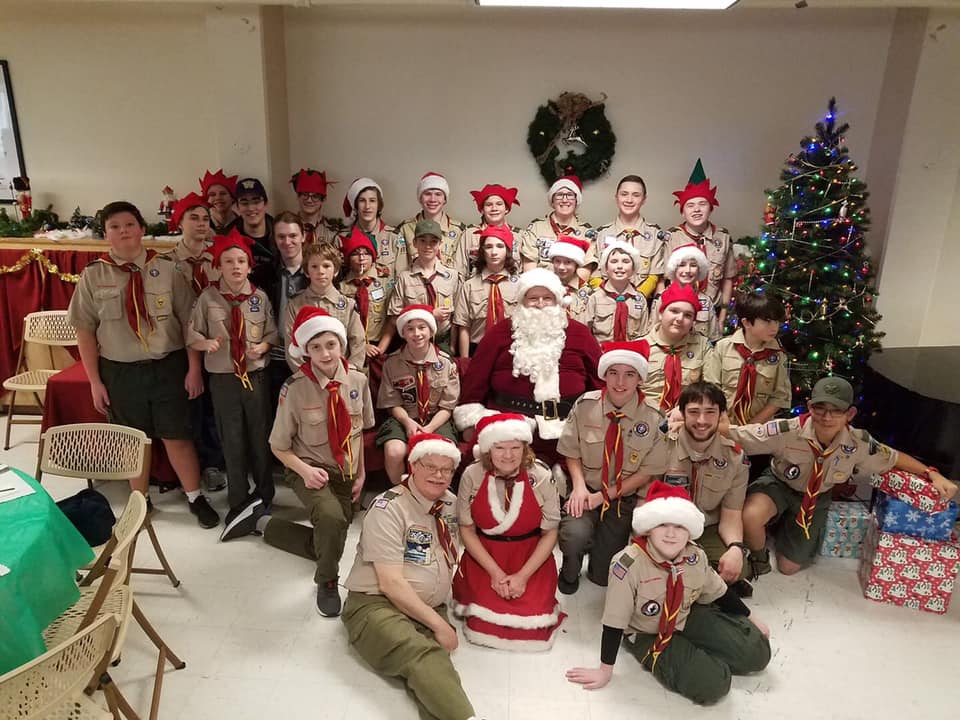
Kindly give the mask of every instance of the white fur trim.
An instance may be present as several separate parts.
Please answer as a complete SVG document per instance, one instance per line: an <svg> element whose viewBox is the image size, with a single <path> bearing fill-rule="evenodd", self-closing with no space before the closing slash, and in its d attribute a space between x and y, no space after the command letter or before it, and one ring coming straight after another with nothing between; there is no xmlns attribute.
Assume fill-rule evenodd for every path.
<svg viewBox="0 0 960 720"><path fill-rule="evenodd" d="M459 405L453 409L453 418L456 428L461 431L469 428L473 428L480 419L489 415L497 414L497 411L488 409L480 403L467 403L469 404Z"/></svg>
<svg viewBox="0 0 960 720"><path fill-rule="evenodd" d="M346 330L342 322L333 316L314 316L300 325L294 332L295 344L291 342L288 349L291 357L296 361L302 361L306 356L306 346L313 337L325 332L331 332L337 335L340 340L342 348L346 348L347 344Z"/></svg>
<svg viewBox="0 0 960 720"><path fill-rule="evenodd" d="M558 632L552 632L548 640L539 641L535 640L511 640L475 631L464 622L463 629L465 637L474 644L495 649L525 652L546 652L552 648Z"/></svg>
<svg viewBox="0 0 960 720"><path fill-rule="evenodd" d="M444 176L436 173L428 173L419 181L417 189L417 201L419 202L423 191L434 189L441 190L449 200L450 190L448 182Z"/></svg>
<svg viewBox="0 0 960 720"><path fill-rule="evenodd" d="M404 312L401 312L396 321L397 332L402 336L403 331L408 322L417 319L422 320L431 328L434 335L436 335L437 329L436 319L433 314L420 309L417 309Z"/></svg>
<svg viewBox="0 0 960 720"><path fill-rule="evenodd" d="M582 190L572 181L564 178L560 178L552 184L548 191L548 203L552 203L553 197L556 193L563 189L566 189L572 192L576 195L576 201L578 205L582 202Z"/></svg>
<svg viewBox="0 0 960 720"><path fill-rule="evenodd" d="M698 266L698 281L706 279L709 269L709 262L706 256L699 248L683 246L673 251L670 255L667 261L664 276L671 281L675 279L676 271L680 263L686 260L691 259L696 261Z"/></svg>
<svg viewBox="0 0 960 720"><path fill-rule="evenodd" d="M498 524L492 528L483 531L488 535L501 535L510 529L519 517L523 496L523 484L519 482L514 483L511 494L509 510L505 513L496 491L496 479L490 477L487 481L488 493L488 502L492 513Z"/></svg>
<svg viewBox="0 0 960 720"><path fill-rule="evenodd" d="M550 440L559 439L566 421L558 419L548 420L542 416L538 415L536 419L538 434L541 439Z"/></svg>
<svg viewBox="0 0 960 720"><path fill-rule="evenodd" d="M558 304L562 303L565 296L565 289L562 282L559 278L553 271L538 267L524 272L519 276L518 289L519 297L521 301L527 292L534 287L543 287L551 291L555 297Z"/></svg>
<svg viewBox="0 0 960 720"><path fill-rule="evenodd" d="M453 443L447 440L431 439L419 441L410 452L408 458L408 463L413 463L428 455L437 455L451 459L458 466L462 458L458 447Z"/></svg>
<svg viewBox="0 0 960 720"><path fill-rule="evenodd" d="M570 483L568 474L560 463L556 463L551 467L551 472L554 484L560 497L564 498L568 496L570 488Z"/></svg>
<svg viewBox="0 0 960 720"><path fill-rule="evenodd" d="M382 188L376 181L371 178L366 177L362 177L355 180L349 187L346 194L346 197L351 209L350 217L356 217L356 199L362 190L373 187L380 191L381 195L383 194Z"/></svg>
<svg viewBox="0 0 960 720"><path fill-rule="evenodd" d="M518 615L495 612L486 607L473 603L464 605L452 600L451 608L456 616L463 618L474 617L487 622L505 627L521 629L539 629L552 627L560 621L560 604L555 602L553 613L534 615Z"/></svg>
<svg viewBox="0 0 960 720"><path fill-rule="evenodd" d="M642 381L646 381L648 374L648 361L639 353L621 349L611 350L602 354L598 363L598 375L602 380L607 370L613 365L618 364L625 364L634 367L640 375Z"/></svg>
<svg viewBox="0 0 960 720"><path fill-rule="evenodd" d="M696 540L702 535L704 528L704 515L691 501L676 497L665 497L646 502L633 511L632 526L635 533L639 535L646 535L654 528L660 525L669 523L679 525L687 529L690 533L691 540Z"/></svg>
<svg viewBox="0 0 960 720"><path fill-rule="evenodd" d="M477 436L477 443L481 453L489 452L493 445L500 442L517 441L531 443L533 438L531 426L526 422L519 420L504 420L487 426Z"/></svg>
<svg viewBox="0 0 960 720"><path fill-rule="evenodd" d="M568 242L554 242L548 250L548 258L560 257L569 259L575 262L581 267L584 265L586 254L582 249Z"/></svg>
<svg viewBox="0 0 960 720"><path fill-rule="evenodd" d="M618 250L624 252L631 258L635 272L639 270L640 260L640 252L631 244L618 239L608 239L601 254L600 263L600 269L605 272L608 259L614 250Z"/></svg>

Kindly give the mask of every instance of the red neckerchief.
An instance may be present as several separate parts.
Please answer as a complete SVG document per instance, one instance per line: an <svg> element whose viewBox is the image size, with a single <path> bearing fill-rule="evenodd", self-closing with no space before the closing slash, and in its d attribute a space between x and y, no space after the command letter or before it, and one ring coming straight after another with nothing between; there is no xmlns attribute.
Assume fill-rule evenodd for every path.
<svg viewBox="0 0 960 720"><path fill-rule="evenodd" d="M125 304L127 320L131 329L144 348L147 347L146 335L143 331L145 325L149 326L151 333L154 328L154 323L147 310L146 305L144 283L142 271L158 254L152 249L147 249L143 269L131 262L119 263L108 253L101 255L98 260L128 273L129 277L126 291Z"/></svg>
<svg viewBox="0 0 960 720"><path fill-rule="evenodd" d="M777 349L765 349L754 352L749 349L745 343L735 343L734 347L744 362L742 363L735 395L731 405L731 409L738 424L744 425L749 422L748 414L751 406L756 388L757 378L757 371L756 364L779 354Z"/></svg>
<svg viewBox="0 0 960 720"><path fill-rule="evenodd" d="M256 292L256 288L251 283L251 292L246 294L242 293L234 294L221 291L221 295L227 300L231 307L230 324L230 348L234 369L234 373L241 381L242 386L246 389L252 391L253 387L247 372L245 320L242 310L243 303L247 302Z"/></svg>
<svg viewBox="0 0 960 720"><path fill-rule="evenodd" d="M647 548L647 537L642 536L633 538L633 543L639 547L654 564L667 572L666 591L660 615L657 637L644 659L648 657L652 658L651 672L655 666L659 657L669 644L675 631L679 612L683 604L684 586L682 571L682 561L677 563L671 563L667 561L658 561L653 558Z"/></svg>

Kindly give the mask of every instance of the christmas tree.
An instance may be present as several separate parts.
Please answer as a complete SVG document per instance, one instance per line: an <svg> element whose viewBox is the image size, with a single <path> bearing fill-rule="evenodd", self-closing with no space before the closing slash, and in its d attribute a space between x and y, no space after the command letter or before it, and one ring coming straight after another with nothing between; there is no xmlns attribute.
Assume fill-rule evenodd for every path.
<svg viewBox="0 0 960 720"><path fill-rule="evenodd" d="M847 378L859 392L869 353L880 348L881 333L874 329L881 316L875 311L876 295L873 267L865 252L864 234L869 226L866 185L854 175L858 167L849 157L844 136L849 124L837 125L836 99L831 98L825 118L816 124L815 135L802 139L802 151L788 157L777 188L768 191L763 233L754 246L741 289L772 293L781 299L787 310L787 320L779 336L791 359L791 377L793 388L793 415L804 411L815 381L826 374Z"/></svg>

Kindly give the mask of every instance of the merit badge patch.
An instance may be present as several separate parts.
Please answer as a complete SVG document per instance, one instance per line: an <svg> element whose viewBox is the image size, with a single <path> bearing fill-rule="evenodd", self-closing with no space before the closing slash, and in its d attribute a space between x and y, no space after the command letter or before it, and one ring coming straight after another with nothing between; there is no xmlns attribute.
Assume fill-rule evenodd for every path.
<svg viewBox="0 0 960 720"><path fill-rule="evenodd" d="M158 269L154 268L149 269L149 275L152 277L158 277L160 273Z"/></svg>
<svg viewBox="0 0 960 720"><path fill-rule="evenodd" d="M692 359L695 357L695 353L692 351L687 351L686 356L688 359Z"/></svg>
<svg viewBox="0 0 960 720"><path fill-rule="evenodd" d="M433 539L433 533L425 528L415 526L408 529L405 542L404 561L422 565L428 564L430 557L430 549Z"/></svg>
<svg viewBox="0 0 960 720"><path fill-rule="evenodd" d="M448 232L448 237L452 239L456 238L456 232L455 230L451 230L449 231Z"/></svg>
<svg viewBox="0 0 960 720"><path fill-rule="evenodd" d="M260 297L256 295L252 295L249 299L249 303L251 307L255 306L259 306L261 302Z"/></svg>
<svg viewBox="0 0 960 720"><path fill-rule="evenodd" d="M389 503L389 499L385 498L386 497L381 497L374 502L373 507L377 509L385 509Z"/></svg>
<svg viewBox="0 0 960 720"><path fill-rule="evenodd" d="M697 564L699 560L699 555L696 553L692 553L691 555L686 557L685 560L686 563L691 566Z"/></svg>
<svg viewBox="0 0 960 720"><path fill-rule="evenodd" d="M652 600L645 603L641 608L641 612L644 616L651 617L658 615L661 611L661 607L659 603Z"/></svg>
<svg viewBox="0 0 960 720"><path fill-rule="evenodd" d="M442 361L438 360L434 365L434 369L439 370L437 371L442 370L443 366L443 365Z"/></svg>
<svg viewBox="0 0 960 720"><path fill-rule="evenodd" d="M354 389L350 391L349 395L350 399L356 400L359 396L359 391L355 389Z"/></svg>
<svg viewBox="0 0 960 720"><path fill-rule="evenodd" d="M713 462L714 466L718 469L722 469L727 467L728 463L726 459L722 458L713 458Z"/></svg>
<svg viewBox="0 0 960 720"><path fill-rule="evenodd" d="M848 455L854 454L856 450L855 446L847 445L841 445L841 451Z"/></svg>
<svg viewBox="0 0 960 720"><path fill-rule="evenodd" d="M626 568L618 562L615 562L612 568L612 574L619 580L623 580L627 573L627 568Z"/></svg>
<svg viewBox="0 0 960 720"><path fill-rule="evenodd" d="M341 298L336 305L337 309L343 310L346 306L346 300L343 298Z"/></svg>
<svg viewBox="0 0 960 720"><path fill-rule="evenodd" d="M784 473L785 477L789 480L793 480L797 479L800 475L800 468L796 465L790 465L785 469Z"/></svg>
<svg viewBox="0 0 960 720"><path fill-rule="evenodd" d="M776 354L768 357L767 360L768 364L774 365L778 363L779 361L779 356L780 355Z"/></svg>
<svg viewBox="0 0 960 720"><path fill-rule="evenodd" d="M649 426L643 422L638 422L634 428L634 432L640 437L646 437L649 431Z"/></svg>

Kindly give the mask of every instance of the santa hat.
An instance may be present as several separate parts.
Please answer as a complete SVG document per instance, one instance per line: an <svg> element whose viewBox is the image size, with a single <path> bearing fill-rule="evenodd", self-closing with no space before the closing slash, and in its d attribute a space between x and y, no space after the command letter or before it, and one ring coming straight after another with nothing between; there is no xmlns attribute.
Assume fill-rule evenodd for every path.
<svg viewBox="0 0 960 720"><path fill-rule="evenodd" d="M480 190L469 191L475 201L478 211L482 213L484 201L491 196L499 196L504 202L508 213L511 210L513 205L519 205L517 198L518 191L517 188L507 188L498 184L487 184Z"/></svg>
<svg viewBox="0 0 960 720"><path fill-rule="evenodd" d="M311 339L324 332L331 332L339 337L342 349L347 346L346 330L342 322L329 314L326 310L307 305L300 309L293 324L291 341L289 347L289 354L294 361L299 362L303 360L306 354L306 347Z"/></svg>
<svg viewBox="0 0 960 720"><path fill-rule="evenodd" d="M238 248L244 251L247 256L250 267L254 267L254 260L251 248L253 241L233 227L226 235L218 235L214 237L210 252L212 256L212 267L218 267L221 255L226 251L232 248Z"/></svg>
<svg viewBox="0 0 960 720"><path fill-rule="evenodd" d="M606 241L606 242L601 254L600 263L600 268L604 271L611 254L615 251L621 251L629 256L633 264L634 271L639 270L640 260L640 254L636 247L631 243L616 239Z"/></svg>
<svg viewBox="0 0 960 720"><path fill-rule="evenodd" d="M704 252L694 243L690 243L677 247L670 255L666 264L665 277L670 280L674 280L676 275L676 271L680 264L688 260L694 260L698 266L698 274L697 279L701 281L706 279L709 269L709 262Z"/></svg>
<svg viewBox="0 0 960 720"><path fill-rule="evenodd" d="M500 442L515 441L532 443L532 431L526 417L520 414L512 413L499 413L481 418L476 425L477 436L476 440L480 453L488 453L493 445Z"/></svg>
<svg viewBox="0 0 960 720"><path fill-rule="evenodd" d="M683 527L689 531L691 540L695 540L702 535L704 528L704 515L691 500L686 489L655 480L650 484L644 503L633 510L632 526L636 535L647 535L653 529L664 524L671 524Z"/></svg>
<svg viewBox="0 0 960 720"><path fill-rule="evenodd" d="M189 210L195 207L203 207L209 211L209 206L206 200L192 191L174 204L168 223L168 230L172 232L177 230L184 214Z"/></svg>
<svg viewBox="0 0 960 720"><path fill-rule="evenodd" d="M571 175L559 177L550 187L548 193L548 202L552 202L554 195L562 189L566 189L574 193L576 197L576 201L579 206L582 200L582 183L578 177Z"/></svg>
<svg viewBox="0 0 960 720"><path fill-rule="evenodd" d="M618 364L624 364L635 368L644 382L648 375L649 344L645 339L635 341L617 342L609 341L601 344L602 353L598 363L598 376L603 379L607 370L612 366Z"/></svg>
<svg viewBox="0 0 960 720"><path fill-rule="evenodd" d="M202 195L206 198L211 187L215 185L219 185L224 187L229 192L232 197L236 198L236 189L238 177L237 175L226 177L223 170L219 169L214 174L207 170L204 175L199 181Z"/></svg>
<svg viewBox="0 0 960 720"><path fill-rule="evenodd" d="M291 177L290 182L297 194L304 193L316 193L326 198L328 191L328 186L336 183L327 180L324 170L320 172L312 169L301 169Z"/></svg>
<svg viewBox="0 0 960 720"><path fill-rule="evenodd" d="M371 254L375 261L377 257L377 252L373 242L368 235L361 230L358 226L354 225L351 230L348 236L342 240L341 249L345 263L352 253L361 248L366 248Z"/></svg>
<svg viewBox="0 0 960 720"><path fill-rule="evenodd" d="M502 240L509 251L512 251L514 243L514 235L511 229L507 226L492 226L488 225L481 230L480 235L480 245L482 246L484 238L493 237Z"/></svg>
<svg viewBox="0 0 960 720"><path fill-rule="evenodd" d="M565 289L562 282L559 278L553 271L537 267L523 273L519 276L518 291L519 297L522 299L528 291L535 287L542 287L551 291L555 297L558 305L562 305L565 297Z"/></svg>
<svg viewBox="0 0 960 720"><path fill-rule="evenodd" d="M408 445L409 451L407 461L411 464L429 455L436 455L451 459L455 467L459 465L461 460L461 452L455 443L442 435L431 433L422 433L409 438Z"/></svg>
<svg viewBox="0 0 960 720"><path fill-rule="evenodd" d="M566 258L573 261L579 266L583 266L586 258L586 254L589 250L591 244L588 240L566 235L560 235L548 250L548 258L551 259L557 257Z"/></svg>
<svg viewBox="0 0 960 720"><path fill-rule="evenodd" d="M695 290L689 285L683 286L679 283L673 283L660 295L660 301L659 312L662 314L665 309L671 304L679 302L689 303L695 312L699 311L701 307L699 296Z"/></svg>
<svg viewBox="0 0 960 720"><path fill-rule="evenodd" d="M428 172L421 177L417 187L417 198L418 202L423 192L430 190L439 190L443 192L446 198L449 198L449 186L448 182L444 176L435 172Z"/></svg>
<svg viewBox="0 0 960 720"><path fill-rule="evenodd" d="M432 334L436 336L437 328L436 320L433 314L433 308L427 305L413 304L405 307L397 317L396 324L397 332L402 336L404 329L409 322L413 320L422 320L431 328Z"/></svg>
<svg viewBox="0 0 960 720"><path fill-rule="evenodd" d="M698 158L697 162L691 175L684 189L672 193L676 196L675 204L680 206L681 211L688 200L695 198L702 197L708 200L712 208L718 207L719 204L716 198L716 187L711 188L709 179L705 175L701 160Z"/></svg>
<svg viewBox="0 0 960 720"><path fill-rule="evenodd" d="M382 196L383 191L380 185L373 179L366 177L356 178L350 185L343 202L343 208L344 216L351 219L355 213L355 204L357 196L366 189L374 188L378 190Z"/></svg>

